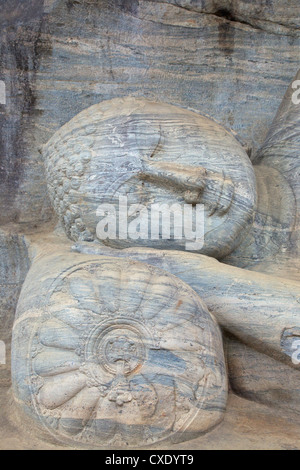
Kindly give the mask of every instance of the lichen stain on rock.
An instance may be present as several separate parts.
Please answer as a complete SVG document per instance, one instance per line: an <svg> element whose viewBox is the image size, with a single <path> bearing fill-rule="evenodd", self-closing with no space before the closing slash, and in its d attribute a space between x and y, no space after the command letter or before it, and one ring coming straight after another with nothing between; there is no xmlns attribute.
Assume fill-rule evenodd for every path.
<svg viewBox="0 0 300 470"><path fill-rule="evenodd" d="M139 1L137 0L117 0L116 4L119 8L125 12L130 13L135 15L138 13L138 9Z"/></svg>
<svg viewBox="0 0 300 470"><path fill-rule="evenodd" d="M43 12L44 4L44 0L1 0L1 10L0 25L9 24L14 26L17 24L24 24L41 17Z"/></svg>
<svg viewBox="0 0 300 470"><path fill-rule="evenodd" d="M231 57L234 51L235 45L234 39L235 35L235 28L231 25L231 21L235 21L235 20L231 13L226 9L220 9L215 12L215 15L221 18L220 22L218 26L218 42L220 50L226 56Z"/></svg>
<svg viewBox="0 0 300 470"><path fill-rule="evenodd" d="M12 217L16 223L19 218L18 212L14 207L14 202L24 169L24 158L26 154L26 146L24 140L24 132L29 126L35 109L36 101L35 87L36 73L39 67L41 55L51 51L51 45L42 37L45 25L45 19L43 15L43 2L35 0L26 2L26 8L23 1L13 0L5 10L5 14L1 19L2 27L0 35L1 39L0 59L2 67L1 79L5 81L7 85L9 99L7 105L0 116L0 123L2 130L0 137L0 151L1 165L0 174L2 185L1 191L3 195L5 207L1 211L1 223Z"/></svg>

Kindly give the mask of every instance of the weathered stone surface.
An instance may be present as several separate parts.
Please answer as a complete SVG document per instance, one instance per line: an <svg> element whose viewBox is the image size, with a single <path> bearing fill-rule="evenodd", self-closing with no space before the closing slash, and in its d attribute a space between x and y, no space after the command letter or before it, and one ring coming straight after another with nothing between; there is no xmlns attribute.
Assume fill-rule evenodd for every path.
<svg viewBox="0 0 300 470"><path fill-rule="evenodd" d="M195 439L177 444L157 444L146 449L174 451L179 452L193 450L278 450L299 450L299 424L295 418L295 411L289 412L278 409L274 413L274 408L247 400L230 393L226 412L223 422L213 430ZM0 388L0 450L7 450L15 449L20 450L62 450L71 448L56 441L42 440L41 433L37 434L32 432L32 427L22 415L22 421L14 412L14 408L9 406L10 402L7 388ZM23 426L26 422L27 427Z"/></svg>
<svg viewBox="0 0 300 470"><path fill-rule="evenodd" d="M297 282L253 272L221 263L209 257L197 254L174 251L147 249L143 248L120 250L88 244L75 245L75 250L80 252L108 256L127 257L156 266L177 276L193 287L206 303L220 325L248 345L283 362L292 367L300 367L292 364L291 350L284 348L281 341L286 328L295 327L295 338L298 338L299 312L299 286Z"/></svg>
<svg viewBox="0 0 300 470"><path fill-rule="evenodd" d="M145 353L145 349L164 351L163 362L169 341L179 352L183 343L184 371L193 370L196 377L199 366L185 348L208 327L199 323L200 331L187 328L183 320L190 309L176 294L164 271L153 272L158 267L185 281L199 294L224 330L252 349L242 349L249 368L253 367L260 353L271 358L264 361L270 376L262 385L247 388L248 397L254 396L264 402L280 402L280 382L288 374L296 387L298 375L287 372L290 367L299 368L299 363L294 361L294 341L300 337L299 282L256 273L220 263L210 257L179 251L148 248L112 249L96 242L97 208L100 203L115 203L120 195L132 196L130 203L171 203L177 197L177 202L203 203L207 214L204 244L199 252L221 257L224 250L238 260L245 244L250 255L260 248L260 262L270 259L270 252L258 239L270 233L273 219L282 226L277 243L283 245L286 260L296 255L298 246L291 237L285 238L285 231L291 233L298 219L298 205L292 203L297 192L297 180L282 179L275 167L269 173L266 166L259 167L258 175L265 185L256 185L249 158L233 136L211 121L188 111L135 98L122 98L94 106L81 113L56 133L44 148L50 197L68 237L78 241L74 257L69 254L66 240L60 256L47 255L60 248L60 238L53 238L50 245L36 244L36 257L23 288L14 329L13 360L14 396L24 411L41 420L62 439L70 439L70 444L96 445L101 441L108 445L143 445L175 435L174 440L188 439L219 421L224 407L225 385L224 364L219 360L213 370L214 382L208 385L208 406L203 406L196 426L179 432L189 417L181 417L176 397L181 396L181 377L178 369L174 373L176 385L168 385L160 368L173 369L169 356L165 365ZM236 353L241 345L229 339L227 350L233 384L243 393L241 374L234 380L239 364ZM168 417L166 424L152 431L159 414L142 411L146 400L157 411L160 405ZM269 195L275 185L286 194L280 199L274 213L264 211L269 208ZM287 112L284 126L295 129L288 143L297 148L297 118ZM184 414L190 411L191 397L197 400L198 384L189 385L193 395L182 395ZM159 321L143 312L145 294L147 299L145 308L152 315L162 298L167 310L159 307ZM276 162L285 157L286 139L279 137L281 153L271 152ZM115 257L137 259L145 263L137 267L130 261L117 261ZM255 223L265 212L271 222L266 226ZM223 223L235 240L229 244L224 236ZM123 419L115 418L114 407L124 407ZM290 207L287 226L276 214L285 216L285 207ZM216 416L204 413L212 407L211 394L215 400ZM176 390L174 409L168 407L174 386ZM215 355L222 346L216 339L211 342ZM156 346L149 344L149 325L155 337ZM173 324L178 318L183 329L176 334ZM274 360L282 363L274 379ZM178 285L175 290L182 296L186 288ZM147 233L144 245L154 246ZM38 272L40 279L39 289L34 283ZM290 401L298 408L298 400L291 396ZM210 349L205 361L212 364ZM30 368L31 386L26 380ZM176 355L176 368L182 357ZM138 409L132 419L132 406ZM272 380L279 385L270 389ZM93 259L85 256L89 253L97 256ZM206 229L211 218L216 221ZM256 189L260 203L256 206ZM199 380L206 381L204 372ZM177 248L171 242L169 248Z"/></svg>
<svg viewBox="0 0 300 470"><path fill-rule="evenodd" d="M1 230L0 233L0 340L5 344L5 355L1 354L0 367L0 386L10 384L11 380L10 373L11 351L11 333L15 315L16 303L29 267L29 262L26 242L23 236L15 233Z"/></svg>
<svg viewBox="0 0 300 470"><path fill-rule="evenodd" d="M288 1L274 0L268 1L254 0L250 2L246 0L153 0L153 3L160 3L165 9L167 4L182 8L187 10L187 15L194 12L212 15L227 19L232 22L238 22L260 29L277 34L290 34L295 35L299 34L299 6L297 0ZM184 12L181 12L180 18L184 17Z"/></svg>
<svg viewBox="0 0 300 470"><path fill-rule="evenodd" d="M54 435L64 446L93 445L104 432L107 445L124 446L130 419L140 432L130 431L129 445L144 445L164 439L178 441L205 432L220 420L225 404L226 389L222 350L218 330L202 301L220 324L226 339L229 379L234 393L273 406L272 418L282 409L294 431L273 432L268 447L295 448L294 432L299 432L298 410L300 330L299 319L299 106L292 101L293 89L291 85L264 142L264 137L286 88L299 66L299 6L296 1L201 0L139 1L32 0L25 2L4 0L1 18L1 79L5 80L7 104L0 106L1 133L0 244L2 263L0 267L2 336L10 356L10 329L20 289L29 266L28 252L33 263L22 290L15 327L14 354L14 390L21 414L12 414L20 430L42 425L38 433L47 441ZM113 316L114 302L107 302L116 282L130 308L138 298L139 290L126 290L132 279L128 276L114 277L116 265L125 274L140 261L134 282L141 283L142 273L161 273L182 292L193 288L188 300L196 299L200 314L211 326L212 343L205 367L217 373L199 402L195 384L185 386L177 373L170 379L169 355L163 362L168 371L166 382L153 385L151 373L149 389L139 382L139 359L144 358L140 330L116 323L103 334L100 325L88 338L80 336L70 323L82 318L77 328L92 333L93 299L91 284ZM225 209L211 214L216 236L198 253L185 253L178 244L163 243L155 249L143 248L118 249L127 243L107 247L85 241L95 239L95 211L97 203L112 200L103 183L112 182L122 141L125 148L127 166L133 157L142 163L139 174L121 187L138 203L150 196L164 199L169 190L191 204L202 201L210 208ZM71 241L60 234L50 236L53 214L48 196L41 148L60 127L88 106L114 98L98 123L93 120L108 104L101 104L78 116L50 141L46 158L50 198L68 237L79 241L71 254ZM184 411L164 415L162 430L152 427L174 387L184 402ZM87 421L82 398L87 382L104 403L100 414ZM84 357L98 371L91 384L88 370L72 371L74 350L78 362ZM152 110L147 125L143 109L126 122L124 108L135 102L146 109L151 101ZM177 361L187 345L182 338L192 337L196 329L179 327L180 339L175 335ZM192 395L192 408L204 404L191 426L185 427L186 397ZM263 427L259 417L254 425L248 413L238 413L246 427L252 422L248 445L259 448L251 430ZM231 431L225 426L226 439L218 435L219 447L228 447L228 432L237 447L244 442L237 434L238 425ZM192 110L210 115L228 128L237 130L242 146L224 129ZM151 405L158 395L158 413L145 418L143 395ZM68 275L78 277L68 305L68 288L63 284ZM125 408L138 411L104 422L103 417ZM113 269L97 273L98 282L89 278L103 262ZM100 375L111 375L110 391L103 390ZM1 384L9 382L9 368L1 366ZM237 410L229 404L227 416L230 423ZM107 166L112 161L111 171L103 172L100 162L106 159ZM53 298L42 295L51 291L50 282L58 288ZM178 312L174 308L167 321L176 323ZM68 271L76 259L80 265L74 275ZM64 312L64 324L58 327L56 314ZM196 446L209 446L210 433ZM112 117L117 124L109 133L106 127ZM111 153L110 162L101 150L106 146ZM133 357L123 354L131 348L138 352ZM211 354L220 357L212 369ZM184 363L198 364L196 355ZM150 296L155 308L159 303L154 294ZM82 356L76 344L86 345ZM220 395L210 394L218 384ZM254 162L254 173L245 150ZM124 368L115 368L115 358ZM78 316L69 311L74 308L80 311ZM94 124L87 134L89 120ZM262 409L251 405L255 413Z"/></svg>
<svg viewBox="0 0 300 470"><path fill-rule="evenodd" d="M286 280L253 275L248 271L243 272L212 264L210 260L202 260L197 256L177 253L142 251L138 253L139 259L147 263L151 262L181 277L200 294L217 317L223 328L247 344L261 352L282 361L289 366L293 366L292 359L296 354L292 347L298 339L299 297L299 245L298 237L299 211L298 164L299 146L299 107L293 103L291 98L292 90L291 86L278 113L266 142L261 152L269 152L271 158L265 158L262 163L255 167L257 179L258 203L254 211L254 223L244 225L229 212L231 228L238 223L241 231L240 244L224 261L228 263L258 271L289 278ZM193 163L211 169L223 168L226 179L226 167L220 157L225 150L217 137L219 153L208 146L204 147L208 154L197 152L197 161L189 154L188 143L190 138L187 130L184 139L181 134L182 146L180 156L166 174L168 151L174 160L173 146L165 141L154 156L158 160L153 166L164 168L164 177L155 173L151 181L155 188L155 194L167 193L178 186L177 161L183 161L188 154L187 163ZM118 169L118 159L123 155L119 129L116 124L110 138L116 139L118 151L110 151L112 166ZM183 181L194 182L193 191L197 193L197 202L209 203L199 179L194 181L190 176ZM244 367L255 367L257 358L254 352L248 355L244 354L241 358ZM153 155L151 138L146 144L146 140L136 148L142 149L141 153ZM87 245L81 248L79 244L78 249L92 253L106 254L105 249ZM64 147L62 135L57 133L50 145L57 145L57 152ZM277 380L282 381L288 370L283 367L278 372ZM198 135L209 134L209 126L198 127ZM112 250L111 254L121 256L135 256L133 251L119 253ZM243 200L237 197L232 200L232 205L243 205ZM136 202L143 202L142 191L138 189ZM217 230L226 247L226 236L222 238L221 223ZM81 114L78 120L84 128L85 114ZM242 159L235 178L239 178L243 160ZM144 243L155 247L155 242L149 239ZM209 272L205 280L201 278L203 270ZM92 194L110 194L100 189ZM277 201L273 201L275 187L278 192ZM132 187L138 187L137 181L131 180ZM106 160L98 150L99 160ZM186 169L180 168L181 174L185 176ZM96 182L101 188L103 178ZM70 128L66 126L63 131L67 134ZM97 112L97 108L91 108L90 113ZM205 253L206 244L199 252ZM173 123L173 130L176 135L176 125ZM197 145L194 141L191 148L195 149ZM105 149L113 147L102 144ZM274 301L270 298L275 291ZM254 389L259 390L259 385L255 385ZM274 395L274 403L279 398ZM113 114L114 103L110 110ZM76 120L72 123L76 129ZM212 132L217 136L217 129ZM141 114L138 120L143 121ZM132 154L139 153L134 149ZM216 245L218 238L215 234Z"/></svg>
<svg viewBox="0 0 300 470"><path fill-rule="evenodd" d="M299 161L300 143L300 109L294 84L300 79L300 70L292 81L285 95L267 136L255 159L255 167L258 196L257 213L252 230L238 249L223 261L248 269L273 274L300 281L300 268L299 264L300 254L300 165Z"/></svg>
<svg viewBox="0 0 300 470"><path fill-rule="evenodd" d="M249 400L266 404L272 409L276 406L277 410L283 409L282 413L290 413L295 416L292 419L296 424L299 423L300 401L300 379L299 368L292 369L286 365L238 341L231 336L226 342L226 352L230 360L228 362L228 372L231 388L234 392Z"/></svg>
<svg viewBox="0 0 300 470"><path fill-rule="evenodd" d="M274 275L280 276L288 282L291 278L299 283L300 275L299 209L300 205L299 173L300 131L300 113L295 84L300 77L299 71L287 91L264 143L257 155L255 162L256 173L260 197L258 201L258 211L260 215L255 218L254 229L247 237L239 249L224 261L241 267ZM229 350L232 355L231 368L234 388L247 397L251 395L264 403L271 401L279 406L298 408L300 403L297 397L298 383L297 376L283 367L277 368L275 373L274 362L266 357L249 350L240 344L234 352L235 342ZM297 362L298 358L299 331L291 324L283 332L282 346ZM252 372L256 368L267 373L260 372L264 377L264 381L257 381ZM299 303L299 294L295 293L295 298ZM286 389L284 383L290 383Z"/></svg>
<svg viewBox="0 0 300 470"><path fill-rule="evenodd" d="M80 111L103 100L127 95L140 96L192 109L211 116L227 127L235 130L253 154L262 142L288 84L298 69L299 55L299 8L297 1L209 2L98 1L44 1L4 1L1 17L1 35L2 39L0 79L5 80L7 89L7 107L1 106L2 155L1 221L16 221L23 225L42 224L51 217L50 203L46 195L42 163L38 148L48 140L54 132Z"/></svg>
<svg viewBox="0 0 300 470"><path fill-rule="evenodd" d="M218 258L232 252L240 242L241 233L248 232L252 223L256 199L255 177L249 157L234 137L222 127L205 117L180 108L139 98L126 97L122 99L109 100L83 111L57 132L43 148L49 192L56 212L69 238L76 240L97 240L96 228L99 221L98 206L106 204L114 204L117 220L120 225L116 238L101 239L104 243L121 248L132 246L148 246L159 248L186 250L187 235L176 235L175 222L171 222L170 237L155 239L151 226L152 206L168 204L170 208L175 204L204 205L204 241L199 239L200 250L196 246L190 249ZM137 236L121 236L121 208L119 204L122 197L126 197L128 206L142 212ZM175 214L174 219L178 225L180 216Z"/></svg>
<svg viewBox="0 0 300 470"><path fill-rule="evenodd" d="M227 382L222 343L219 328L201 300L190 288L177 278L161 270L137 262L101 257L90 257L60 251L51 244L39 253L27 276L18 305L16 321L14 327L12 372L15 398L19 406L34 418L37 423L41 422L62 443L97 447L110 446L145 446L163 440L177 442L193 438L218 424L225 410L227 394ZM37 275L40 280L37 287Z"/></svg>

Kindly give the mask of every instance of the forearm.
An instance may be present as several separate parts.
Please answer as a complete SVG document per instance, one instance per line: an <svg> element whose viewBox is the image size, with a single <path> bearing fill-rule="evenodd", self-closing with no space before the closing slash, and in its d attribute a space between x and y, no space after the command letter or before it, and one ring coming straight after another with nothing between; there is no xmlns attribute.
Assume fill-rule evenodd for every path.
<svg viewBox="0 0 300 470"><path fill-rule="evenodd" d="M293 351L282 343L282 337L286 329L293 329L296 341L300 332L300 291L298 283L222 264L214 259L197 254L177 251L164 251L142 248L138 249L116 250L95 245L77 245L76 250L87 253L118 257L126 257L156 266L169 272L186 282L200 295L223 328L233 334L243 342L260 351L293 366L291 355ZM292 343L292 337L288 342L290 347Z"/></svg>

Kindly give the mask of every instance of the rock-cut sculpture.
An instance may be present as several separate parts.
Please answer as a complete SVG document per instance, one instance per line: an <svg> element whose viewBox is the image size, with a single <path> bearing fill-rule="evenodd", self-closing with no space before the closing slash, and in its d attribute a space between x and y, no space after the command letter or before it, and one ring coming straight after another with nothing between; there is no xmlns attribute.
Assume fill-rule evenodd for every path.
<svg viewBox="0 0 300 470"><path fill-rule="evenodd" d="M256 367L256 354L263 354L270 361L277 361L292 378L299 365L295 359L295 342L300 335L299 273L299 111L290 99L291 87L253 166L244 148L231 133L207 117L168 104L151 102L143 98L126 97L104 102L85 110L56 132L43 149L50 198L64 233L59 230L38 242L32 241L32 263L19 300L13 338L13 388L18 408L40 429L71 446L143 446L163 441L179 442L207 432L220 422L225 412L228 380L219 326L236 342L247 348L242 360L251 367ZM98 239L99 205L115 205L117 211L120 197L126 197L130 205L138 211L153 204L204 204L204 242L196 252L187 252L185 238L119 237ZM169 232L174 234L177 219L171 219ZM232 367L230 353L227 364Z"/></svg>

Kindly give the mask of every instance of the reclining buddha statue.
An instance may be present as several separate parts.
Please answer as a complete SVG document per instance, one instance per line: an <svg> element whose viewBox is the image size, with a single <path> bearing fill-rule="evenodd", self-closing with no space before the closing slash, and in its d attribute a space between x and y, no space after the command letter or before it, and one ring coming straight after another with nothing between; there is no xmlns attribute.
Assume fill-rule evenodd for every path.
<svg viewBox="0 0 300 470"><path fill-rule="evenodd" d="M276 380L282 387L282 377L289 377L289 387L297 389L300 345L299 233L300 111L291 98L294 90L290 87L253 165L244 147L233 134L206 116L168 104L135 97L124 97L103 102L86 109L57 131L43 149L49 194L59 223L54 233L30 240L31 265L19 299L13 333L12 358L13 392L18 412L47 439L53 438L73 447L145 446L163 442L181 442L207 432L220 423L226 411L228 377L240 364L254 371L260 357L267 373L263 383L254 377L248 387L254 398L282 405L272 394ZM158 210L169 209L168 220L154 217ZM292 394L288 405L297 411L300 401ZM267 378L274 362L278 365L278 375ZM226 341L228 367L224 355L224 337ZM239 348L243 348L243 358L238 357ZM243 387L237 379L236 388Z"/></svg>

